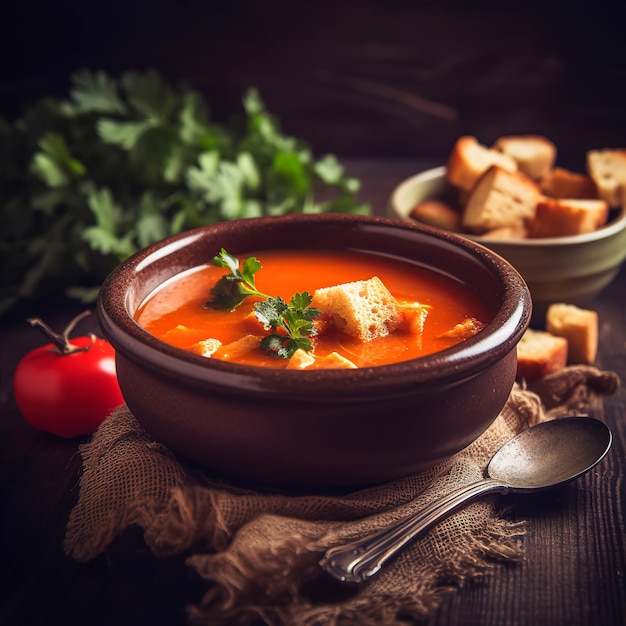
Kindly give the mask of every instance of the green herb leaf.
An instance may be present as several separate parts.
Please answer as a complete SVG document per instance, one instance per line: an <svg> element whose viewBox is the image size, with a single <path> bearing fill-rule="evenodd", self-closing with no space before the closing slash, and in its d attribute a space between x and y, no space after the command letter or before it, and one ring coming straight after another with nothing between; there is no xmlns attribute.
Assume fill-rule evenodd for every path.
<svg viewBox="0 0 626 626"><path fill-rule="evenodd" d="M293 306L293 297L288 306L280 297L270 298L266 302L255 303L255 314L258 320L264 325L265 329L271 331L270 335L263 338L260 345L261 349L267 352L275 354L280 357L290 359L299 348L307 351L311 350L312 344L309 337L315 336L317 332L310 321L303 316L303 311ZM310 309L305 317L317 317L321 312L316 309ZM279 332L279 328L284 332Z"/></svg>
<svg viewBox="0 0 626 626"><path fill-rule="evenodd" d="M270 297L258 291L255 285L255 274L263 267L256 257L247 257L241 267L238 259L222 248L212 261L214 265L227 269L229 273L221 277L211 290L212 298L204 305L208 308L233 310L249 296L257 296L264 299L254 304L254 312L257 319L270 334L261 341L261 349L284 358L291 358L297 349L311 350L312 345L309 337L315 336L317 332L311 321L322 314L320 310L310 307L313 297L307 292L295 293L287 304L280 296Z"/></svg>
<svg viewBox="0 0 626 626"><path fill-rule="evenodd" d="M149 121L129 121L118 121L108 118L101 118L97 123L97 132L104 142L119 146L126 150L132 149L137 143L140 138L152 125Z"/></svg>
<svg viewBox="0 0 626 626"><path fill-rule="evenodd" d="M71 91L71 95L74 101L81 111L86 112L126 114L127 108L123 101L119 96L117 83L103 72L98 72L93 74L84 70L77 73L72 77L75 86Z"/></svg>
<svg viewBox="0 0 626 626"><path fill-rule="evenodd" d="M314 164L314 170L325 183L333 185L336 184L340 184L344 173L344 168L340 165L335 156L331 155L328 155Z"/></svg>
<svg viewBox="0 0 626 626"><path fill-rule="evenodd" d="M265 301L261 302L255 304L255 316L264 327L267 330L273 329L274 330L281 325L284 314L288 307L284 300L278 296L274 298L269 298Z"/></svg>
<svg viewBox="0 0 626 626"><path fill-rule="evenodd" d="M293 213L345 212L368 213L371 209L357 201L358 182L346 176L335 158L329 155L316 161L305 141L283 134L278 119L269 113L256 88L244 93L242 116L231 123L219 123L211 119L208 104L198 92L183 87L175 88L153 70L145 72L128 71L117 80L104 73L84 70L73 75L67 99L44 98L25 109L15 121L0 119L0 181L3 227L0 232L0 313L16 305L21 300L72 288L72 293L90 293L124 257L141 247L184 230L225 220ZM147 210L145 193L152 199Z"/></svg>
<svg viewBox="0 0 626 626"><path fill-rule="evenodd" d="M261 340L261 349L267 352L273 353L282 358L291 358L297 349L311 350L312 345L309 337L316 335L316 331L308 317L317 317L321 312L316 309L310 309L305 316L304 311L298 306L294 306L294 302L298 305L311 301L309 294L305 292L301 294L296 294L287 305L280 297L270 298L264 302L255 303L255 316L271 334ZM282 334L277 330L282 329Z"/></svg>
<svg viewBox="0 0 626 626"><path fill-rule="evenodd" d="M212 298L205 303L206 308L225 310L234 310L249 296L267 297L256 289L254 275L262 267L259 261L254 257L247 258L244 262L241 271L239 267L239 260L222 248L218 254L213 259L213 264L230 270L230 273L223 276L219 279L211 290Z"/></svg>

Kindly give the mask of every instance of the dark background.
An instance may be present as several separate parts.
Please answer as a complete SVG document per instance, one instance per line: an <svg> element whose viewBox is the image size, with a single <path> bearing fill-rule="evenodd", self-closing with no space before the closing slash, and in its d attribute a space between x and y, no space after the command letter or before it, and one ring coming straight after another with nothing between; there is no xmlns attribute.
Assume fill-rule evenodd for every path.
<svg viewBox="0 0 626 626"><path fill-rule="evenodd" d="M218 121L241 109L241 96L248 86L257 86L269 109L280 117L284 131L307 140L317 153L334 152L340 156L444 159L457 135L472 134L487 145L500 134L535 133L548 135L559 147L558 164L575 169L584 168L584 154L587 148L626 146L626 52L624 46L624 2L590 1L442 1L436 2L386 0L287 2L276 0L225 0L221 2L93 2L0 2L0 112L12 119L28 101L46 95L66 96L71 73L81 68L108 70L114 76L127 69L155 68L174 83L185 80L205 94Z"/></svg>
<svg viewBox="0 0 626 626"><path fill-rule="evenodd" d="M270 0L207 2L58 2L0 1L0 113L14 118L28 102L46 95L66 96L71 73L81 68L104 69L116 75L125 70L154 67L173 82L188 81L206 95L218 120L241 110L240 97L249 86L257 86L271 111L279 115L287 132L306 139L318 153L330 151L360 164L367 199L381 210L395 182L412 173L413 163L443 163L457 135L473 134L487 144L503 133L542 133L556 141L560 165L581 170L587 148L626 146L626 23L619 9L626 1L461 1L417 2L383 0L284 2ZM205 588L192 582L180 559L152 559L138 533L122 540L106 555L84 566L62 555L62 541L69 513L76 500L80 459L76 441L57 440L28 427L17 410L10 387L14 369L21 356L42 342L22 321L28 316L19 311L10 325L0 325L0 473L1 477L0 623L19 625L184 624L183 606ZM623 393L606 401L606 419L616 432L615 449L607 465L557 496L513 503L515 520L530 519L527 561L518 567L500 568L497 574L446 598L428 625L498 625L617 624L623 623L623 529L619 493L623 486ZM598 304L601 326L601 367L623 372L623 279ZM28 308L28 315L40 315L59 330L83 305L47 300L45 309Z"/></svg>

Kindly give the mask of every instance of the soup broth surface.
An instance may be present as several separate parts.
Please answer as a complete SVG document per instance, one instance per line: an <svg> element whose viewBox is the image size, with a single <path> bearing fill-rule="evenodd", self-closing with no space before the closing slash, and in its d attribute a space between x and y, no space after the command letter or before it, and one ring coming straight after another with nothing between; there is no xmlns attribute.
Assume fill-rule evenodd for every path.
<svg viewBox="0 0 626 626"><path fill-rule="evenodd" d="M413 359L445 349L463 339L444 335L467 318L474 318L485 324L490 320L490 313L477 294L455 279L429 268L390 257L357 251L331 250L263 250L238 256L241 264L246 257L256 256L263 266L254 276L258 290L273 297L280 296L287 302L296 292L308 291L312 296L316 289L379 277L398 302L418 302L429 307L421 337L400 330L365 343L332 327L314 338L316 355L323 356L336 351L360 368ZM174 277L149 296L136 313L136 321L147 331L166 342L183 349L194 350L198 342L211 338L227 345L247 334L260 334L264 332L252 313L257 298L249 297L234 311L213 310L204 306L211 296L210 290L227 270L211 265L204 265ZM258 348L237 359L241 363L267 367L285 368L288 360L264 352Z"/></svg>

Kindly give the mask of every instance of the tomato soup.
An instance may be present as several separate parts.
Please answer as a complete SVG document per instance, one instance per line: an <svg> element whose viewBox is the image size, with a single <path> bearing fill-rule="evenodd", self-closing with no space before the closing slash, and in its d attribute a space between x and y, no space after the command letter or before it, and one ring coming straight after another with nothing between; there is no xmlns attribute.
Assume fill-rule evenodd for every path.
<svg viewBox="0 0 626 626"><path fill-rule="evenodd" d="M490 313L477 294L455 279L431 269L387 256L355 251L331 250L276 250L252 252L244 256L256 256L263 267L255 275L256 287L262 293L288 301L296 293L307 291L312 295L318 289L379 277L398 302L418 302L428 309L420 336L399 330L366 342L333 328L326 329L313 339L315 356L324 356L337 352L358 367L375 366L417 358L449 347L467 338L452 331L470 319L483 325L489 321ZM164 341L181 348L191 350L200 342L211 338L227 345L249 334L263 334L263 328L254 317L254 304L259 298L250 296L234 311L215 310L204 306L211 297L211 289L228 270L208 264L182 273L165 283L142 304L135 317L137 322L149 332ZM260 366L286 368L289 360L265 352L258 347L237 358L238 362Z"/></svg>

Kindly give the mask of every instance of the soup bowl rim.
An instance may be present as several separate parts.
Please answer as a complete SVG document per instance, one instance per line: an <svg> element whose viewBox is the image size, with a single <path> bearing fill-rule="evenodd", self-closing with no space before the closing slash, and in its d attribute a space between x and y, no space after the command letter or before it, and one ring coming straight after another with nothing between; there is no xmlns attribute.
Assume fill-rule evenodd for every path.
<svg viewBox="0 0 626 626"><path fill-rule="evenodd" d="M315 401L316 396L351 402L390 394L398 396L414 393L415 385L437 381L437 385L454 385L459 380L474 376L494 364L514 349L530 321L532 305L528 289L521 275L503 258L475 241L417 223L407 223L385 217L325 213L317 215L293 215L252 218L203 226L166 238L139 251L118 265L104 281L97 301L97 315L103 333L121 355L151 370L187 385L221 392L236 389L237 393L265 397L307 397ZM134 319L135 305L130 302L130 291L153 261L174 255L195 241L232 228L262 228L279 224L305 223L309 220L320 223L326 221L330 228L341 228L348 223L374 229L392 229L436 240L438 245L447 246L483 265L502 286L501 305L484 328L471 338L441 351L414 359L382 365L352 369L288 370L236 363L207 358L167 343L142 328ZM181 267L180 272L191 268Z"/></svg>

